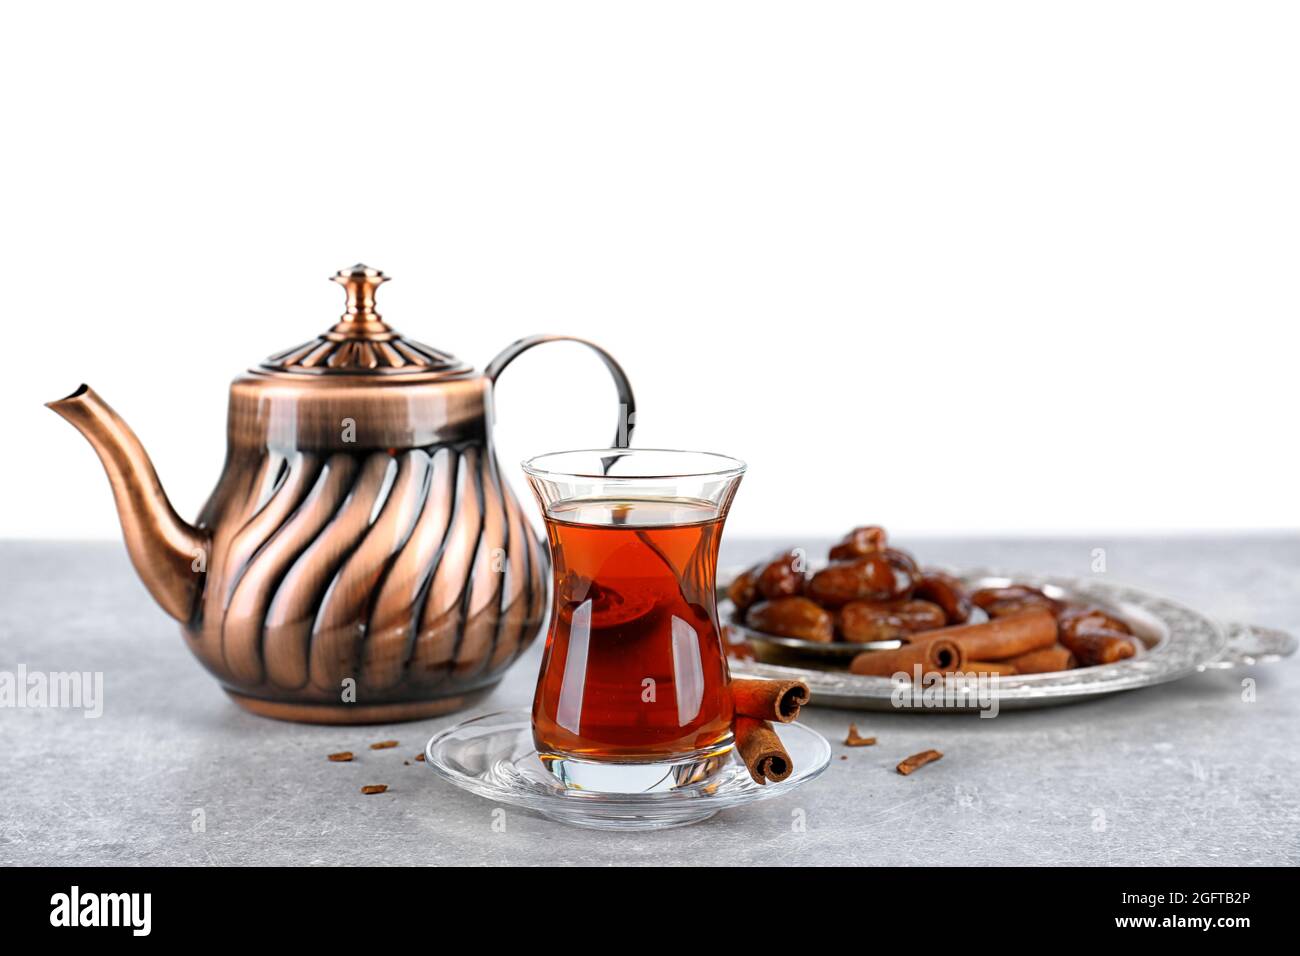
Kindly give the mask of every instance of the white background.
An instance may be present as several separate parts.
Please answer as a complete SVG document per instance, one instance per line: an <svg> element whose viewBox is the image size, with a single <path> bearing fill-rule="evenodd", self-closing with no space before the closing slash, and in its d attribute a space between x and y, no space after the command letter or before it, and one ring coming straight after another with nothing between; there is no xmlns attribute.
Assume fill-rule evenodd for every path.
<svg viewBox="0 0 1300 956"><path fill-rule="evenodd" d="M828 534L867 520L907 533L1095 533L1296 527L1296 324L1300 314L1300 8L1293 4L1168 2L1004 3L227 3L7 3L0 73L5 438L0 536L107 537L118 534L107 485L87 444L41 404L88 381L136 427L182 515L195 515L222 466L227 381L247 365L323 331L341 310L342 294L325 277L359 259L389 272L380 310L402 332L483 366L508 341L534 331L568 332L601 341L626 365L641 404L638 444L722 450L751 463L729 525L732 534ZM608 442L615 411L602 366L575 347L548 347L520 360L501 381L499 450L508 470L526 454Z"/></svg>

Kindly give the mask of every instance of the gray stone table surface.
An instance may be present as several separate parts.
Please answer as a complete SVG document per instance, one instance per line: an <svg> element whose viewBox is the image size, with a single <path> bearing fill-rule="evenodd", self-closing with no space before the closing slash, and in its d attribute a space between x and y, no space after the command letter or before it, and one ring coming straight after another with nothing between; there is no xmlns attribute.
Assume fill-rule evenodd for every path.
<svg viewBox="0 0 1300 956"><path fill-rule="evenodd" d="M0 671L102 671L105 709L97 720L67 709L0 708L0 864L1033 864L1283 864L1300 862L1300 661L1199 674L1172 684L1065 707L1003 714L994 720L962 715L858 713L811 707L805 721L834 742L833 764L821 778L789 795L722 813L698 825L654 833L620 834L574 829L511 808L495 829L492 804L443 783L413 758L433 732L473 713L527 706L533 688L542 642L537 642L490 697L468 713L408 724L353 728L304 726L257 718L235 707L186 651L175 624L152 604L118 544L2 542L0 546ZM1169 595L1215 615L1300 631L1300 536L1277 535L1096 540L903 540L926 562L1088 575L1092 548L1106 547L1107 577ZM907 778L891 769L902 756L930 747L944 751L944 759ZM771 543L728 539L723 564L758 558ZM876 747L849 749L839 745L850 719L880 740ZM354 763L328 763L325 755L346 748L360 755ZM369 742L399 739L396 750L369 751ZM359 787L387 783L387 794L363 797ZM1256 679L1254 702L1242 699L1245 677ZM823 553L824 542L805 542L811 553Z"/></svg>

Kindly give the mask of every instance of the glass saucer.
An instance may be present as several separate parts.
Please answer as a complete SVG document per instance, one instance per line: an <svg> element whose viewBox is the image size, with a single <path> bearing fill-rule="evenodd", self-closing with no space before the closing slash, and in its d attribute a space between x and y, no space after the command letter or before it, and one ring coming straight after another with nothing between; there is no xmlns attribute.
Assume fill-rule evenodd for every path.
<svg viewBox="0 0 1300 956"><path fill-rule="evenodd" d="M432 737L425 748L427 765L438 775L461 788L495 801L531 810L557 821L577 826L613 830L649 830L681 826L707 819L720 810L785 794L822 773L831 761L831 747L821 735L798 722L774 726L795 767L787 780L756 785L735 752L715 774L700 782L664 791L629 794L616 794L568 789L542 765L533 742L530 714L524 710L498 712L466 721Z"/></svg>

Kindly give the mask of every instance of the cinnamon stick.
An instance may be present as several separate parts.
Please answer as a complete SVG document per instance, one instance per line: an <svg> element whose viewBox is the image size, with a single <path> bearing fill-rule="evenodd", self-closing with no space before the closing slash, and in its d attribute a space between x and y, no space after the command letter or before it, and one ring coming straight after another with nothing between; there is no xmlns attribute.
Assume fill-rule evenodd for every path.
<svg viewBox="0 0 1300 956"><path fill-rule="evenodd" d="M1017 668L1012 661L968 661L963 664L961 668L947 673L975 676L980 674L995 675L1013 675L1019 672Z"/></svg>
<svg viewBox="0 0 1300 956"><path fill-rule="evenodd" d="M935 641L945 641L957 645L966 659L982 661L999 661L1051 646L1057 639L1057 623L1055 617L1046 609L1034 608L1016 614L992 619L984 623L963 625L919 633L908 637L908 646L922 646Z"/></svg>
<svg viewBox="0 0 1300 956"><path fill-rule="evenodd" d="M735 732L736 746L753 780L760 785L765 785L767 781L779 782L789 777L793 769L791 759L769 721L738 715L735 720Z"/></svg>
<svg viewBox="0 0 1300 956"><path fill-rule="evenodd" d="M1019 674L1034 674L1067 670L1075 666L1075 658L1069 649L1060 644L1056 644L1049 647L1019 655L1010 659L1008 663L1013 664Z"/></svg>
<svg viewBox="0 0 1300 956"><path fill-rule="evenodd" d="M922 673L943 672L961 668L966 658L958 644L949 640L937 639L918 643L910 643L891 650L865 651L854 657L850 665L850 672L861 675L888 677L900 672L911 676L916 666L921 665Z"/></svg>
<svg viewBox="0 0 1300 956"><path fill-rule="evenodd" d="M909 775L915 770L931 762L937 761L943 757L942 753L936 750L927 750L907 757L895 767L900 775Z"/></svg>
<svg viewBox="0 0 1300 956"><path fill-rule="evenodd" d="M763 720L772 720L783 723L787 723L797 718L801 707L809 702L810 694L807 684L800 680L771 680L737 679L729 682L736 714Z"/></svg>

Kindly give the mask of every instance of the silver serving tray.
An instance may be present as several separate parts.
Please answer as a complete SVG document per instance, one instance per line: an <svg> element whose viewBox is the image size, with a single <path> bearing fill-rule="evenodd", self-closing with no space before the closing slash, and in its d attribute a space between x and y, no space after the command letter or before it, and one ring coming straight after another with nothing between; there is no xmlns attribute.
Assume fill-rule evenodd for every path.
<svg viewBox="0 0 1300 956"><path fill-rule="evenodd" d="M1142 590L1099 580L1025 574L983 569L956 574L970 590L1019 583L1039 587L1051 597L1095 604L1125 621L1139 640L1139 654L1118 663L1043 674L999 676L989 678L999 709L1024 709L1070 703L1174 680L1202 670L1278 660L1296 652L1296 639L1286 632L1237 623L1221 624L1182 604ZM863 710L917 709L948 714L956 710L984 710L984 706L914 706L911 696L895 694L896 683L889 678L855 675L846 671L850 659L862 650L898 647L899 641L824 644L766 634L743 625L729 599L719 598L719 617L729 629L753 645L759 661L732 661L734 676L805 680L812 693L811 704Z"/></svg>

